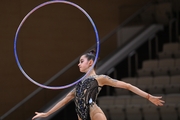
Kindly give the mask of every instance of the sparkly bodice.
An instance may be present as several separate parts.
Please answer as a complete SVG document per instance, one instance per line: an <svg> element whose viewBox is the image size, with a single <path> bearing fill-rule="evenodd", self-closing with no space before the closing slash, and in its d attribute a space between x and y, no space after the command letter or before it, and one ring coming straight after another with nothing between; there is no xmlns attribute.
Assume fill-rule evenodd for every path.
<svg viewBox="0 0 180 120"><path fill-rule="evenodd" d="M76 111L79 116L82 120L87 120L87 119L89 115L89 107L91 103L95 103L97 98L97 96L99 93L101 89L100 85L99 87L98 84L98 83L96 79L92 77L88 77L90 78L86 78L84 81L80 81L76 86L76 90L75 99L74 99L76 107Z"/></svg>

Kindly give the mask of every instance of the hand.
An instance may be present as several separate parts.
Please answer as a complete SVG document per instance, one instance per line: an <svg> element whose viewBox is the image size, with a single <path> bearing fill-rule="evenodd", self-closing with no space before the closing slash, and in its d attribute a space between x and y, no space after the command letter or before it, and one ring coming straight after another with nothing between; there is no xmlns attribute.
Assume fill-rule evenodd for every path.
<svg viewBox="0 0 180 120"><path fill-rule="evenodd" d="M47 113L43 113L35 112L36 115L31 119L33 120L40 117L47 117L48 116Z"/></svg>
<svg viewBox="0 0 180 120"><path fill-rule="evenodd" d="M162 97L156 96L149 95L148 101L149 100L150 101L157 106L164 106L162 105L166 102L160 99L163 97L161 96Z"/></svg>

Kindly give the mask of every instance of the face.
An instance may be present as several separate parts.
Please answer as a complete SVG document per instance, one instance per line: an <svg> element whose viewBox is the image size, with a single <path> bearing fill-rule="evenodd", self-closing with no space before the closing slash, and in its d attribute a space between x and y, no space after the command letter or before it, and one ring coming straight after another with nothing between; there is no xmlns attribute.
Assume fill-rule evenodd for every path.
<svg viewBox="0 0 180 120"><path fill-rule="evenodd" d="M80 72L86 73L92 65L93 64L92 60L88 60L85 55L82 55L79 61L78 67L79 65Z"/></svg>

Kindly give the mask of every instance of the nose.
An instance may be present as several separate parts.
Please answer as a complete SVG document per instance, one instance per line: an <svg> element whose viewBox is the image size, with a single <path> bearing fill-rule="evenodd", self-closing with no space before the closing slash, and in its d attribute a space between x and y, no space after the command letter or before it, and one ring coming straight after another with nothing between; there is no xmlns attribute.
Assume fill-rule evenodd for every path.
<svg viewBox="0 0 180 120"><path fill-rule="evenodd" d="M77 65L80 66L80 63Z"/></svg>

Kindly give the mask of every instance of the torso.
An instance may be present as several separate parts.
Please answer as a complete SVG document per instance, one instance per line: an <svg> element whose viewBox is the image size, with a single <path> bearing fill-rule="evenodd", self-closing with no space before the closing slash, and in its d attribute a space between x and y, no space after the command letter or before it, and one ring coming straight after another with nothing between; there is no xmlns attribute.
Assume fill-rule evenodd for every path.
<svg viewBox="0 0 180 120"><path fill-rule="evenodd" d="M75 91L75 97L74 101L76 106L76 111L79 117L83 120L87 120L89 117L89 112L90 106L91 106L96 103L96 100L99 93L101 89L101 85L100 87L99 84L95 76L93 77L89 77L84 80L79 82L76 86Z"/></svg>

